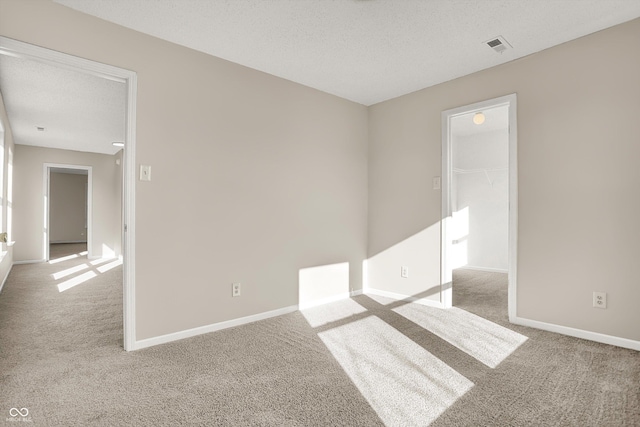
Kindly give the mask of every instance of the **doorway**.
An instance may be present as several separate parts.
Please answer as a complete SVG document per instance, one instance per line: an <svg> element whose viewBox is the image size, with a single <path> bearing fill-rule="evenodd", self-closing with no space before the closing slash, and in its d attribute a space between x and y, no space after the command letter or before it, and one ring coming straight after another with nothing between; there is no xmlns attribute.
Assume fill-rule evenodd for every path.
<svg viewBox="0 0 640 427"><path fill-rule="evenodd" d="M93 178L92 167L88 166L55 164L45 163L44 167L45 187L45 217L44 236L45 261L49 261L51 257L51 245L70 244L86 243L87 259L93 259L92 237L93 233L92 215L93 197Z"/></svg>
<svg viewBox="0 0 640 427"><path fill-rule="evenodd" d="M510 320L515 316L516 307L517 247L517 141L516 94L505 96L449 110L442 112L442 212L441 277L444 289L442 303L444 307L452 307L453 281L453 270L460 267L506 273L508 278L508 311Z"/></svg>
<svg viewBox="0 0 640 427"><path fill-rule="evenodd" d="M124 84L126 88L125 127L125 136L123 156L123 169L122 228L123 278L123 301L124 349L128 351L136 349L135 320L135 164L137 76L135 72L85 59L0 36L0 55L35 61L44 64ZM48 250L48 237L44 247ZM88 229L92 228L88 223ZM88 237L92 235L90 231Z"/></svg>

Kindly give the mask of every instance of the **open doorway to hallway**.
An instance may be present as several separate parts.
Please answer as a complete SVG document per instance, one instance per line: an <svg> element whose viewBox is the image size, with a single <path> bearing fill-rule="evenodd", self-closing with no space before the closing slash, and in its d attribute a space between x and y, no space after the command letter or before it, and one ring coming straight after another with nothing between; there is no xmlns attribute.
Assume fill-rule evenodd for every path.
<svg viewBox="0 0 640 427"><path fill-rule="evenodd" d="M0 84L15 146L14 171L14 196L23 213L15 212L13 237L16 242L13 253L14 264L30 264L13 270L7 281L7 286L11 286L12 276L28 267L40 272L47 288L55 287L61 296L91 287L109 274L119 307L113 314L120 327L120 343L124 342L125 349L133 349L135 342L133 291L133 260L132 255L133 235L133 173L135 137L135 73L0 37ZM55 194L50 194L51 176L69 169L86 169L88 177L83 193L86 198L81 220L67 221L67 234L60 224L79 212L50 216L49 211L56 208ZM50 265L50 269L34 268L40 264ZM62 185L68 191L71 185ZM125 232L128 228L131 232L128 237Z"/></svg>

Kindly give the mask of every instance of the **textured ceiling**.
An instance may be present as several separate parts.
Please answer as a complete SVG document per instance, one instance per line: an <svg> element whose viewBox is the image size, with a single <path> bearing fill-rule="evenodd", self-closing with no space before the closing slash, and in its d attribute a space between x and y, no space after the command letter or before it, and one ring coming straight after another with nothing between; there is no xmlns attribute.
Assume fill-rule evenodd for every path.
<svg viewBox="0 0 640 427"><path fill-rule="evenodd" d="M369 105L503 63L635 18L640 17L640 0L284 0L53 0L59 3L112 22L363 104ZM26 60L0 55L0 86L8 112L16 143L112 154L118 151L110 142L124 140L126 88L123 84ZM500 34L514 47L499 55L483 43ZM36 131L38 126L45 127L45 132Z"/></svg>
<svg viewBox="0 0 640 427"><path fill-rule="evenodd" d="M503 63L635 18L640 16L640 0L305 0L53 0L59 3L115 23L366 105L373 104ZM500 55L483 43L499 35L503 36L514 47Z"/></svg>
<svg viewBox="0 0 640 427"><path fill-rule="evenodd" d="M26 59L0 55L0 87L16 144L29 145L108 154L114 154L121 149L111 145L115 141L124 141L125 130L126 88L124 84ZM38 131L37 127L43 127L45 131Z"/></svg>

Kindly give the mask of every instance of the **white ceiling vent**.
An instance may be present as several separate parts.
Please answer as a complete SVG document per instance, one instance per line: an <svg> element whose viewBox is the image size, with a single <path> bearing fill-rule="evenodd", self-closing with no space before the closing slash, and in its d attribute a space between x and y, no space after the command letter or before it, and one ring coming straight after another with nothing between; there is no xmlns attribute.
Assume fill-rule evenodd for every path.
<svg viewBox="0 0 640 427"><path fill-rule="evenodd" d="M498 53L502 53L506 50L512 48L512 47L502 36L498 36L496 37L484 42L486 44Z"/></svg>

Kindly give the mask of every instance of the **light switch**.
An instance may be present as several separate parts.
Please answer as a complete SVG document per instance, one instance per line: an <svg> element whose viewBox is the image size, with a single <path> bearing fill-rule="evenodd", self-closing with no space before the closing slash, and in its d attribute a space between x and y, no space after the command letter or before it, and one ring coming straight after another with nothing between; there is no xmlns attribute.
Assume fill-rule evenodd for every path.
<svg viewBox="0 0 640 427"><path fill-rule="evenodd" d="M433 177L433 190L440 190L441 188L441 177L437 176L439 177Z"/></svg>
<svg viewBox="0 0 640 427"><path fill-rule="evenodd" d="M151 181L151 166L147 165L140 165L140 178L138 178L142 181Z"/></svg>

